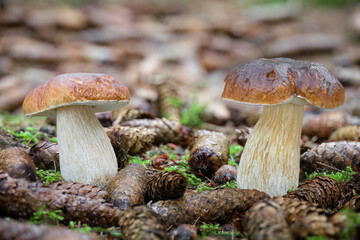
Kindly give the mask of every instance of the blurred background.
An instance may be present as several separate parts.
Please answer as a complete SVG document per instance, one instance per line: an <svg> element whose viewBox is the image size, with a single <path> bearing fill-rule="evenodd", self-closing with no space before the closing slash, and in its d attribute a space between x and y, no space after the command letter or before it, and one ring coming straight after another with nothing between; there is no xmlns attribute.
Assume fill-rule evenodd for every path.
<svg viewBox="0 0 360 240"><path fill-rule="evenodd" d="M252 120L244 118L248 111L257 111L255 107L247 111L247 106L225 102L220 99L223 86L223 80L228 72L237 65L261 57L288 57L318 62L323 64L336 74L347 89L347 103L342 107L354 115L360 115L359 103L360 67L360 1L350 0L193 0L174 1L170 0L97 0L0 0L0 108L2 112L22 113L21 105L26 94L40 83L58 74L73 72L88 72L107 73L127 84L131 92L131 105L153 113L152 104L157 98L156 85L165 82L172 84L178 92L179 98L183 101L196 101L200 104L207 104L208 121L218 124L225 123L229 118L245 121L251 126ZM235 112L240 116L234 117Z"/></svg>

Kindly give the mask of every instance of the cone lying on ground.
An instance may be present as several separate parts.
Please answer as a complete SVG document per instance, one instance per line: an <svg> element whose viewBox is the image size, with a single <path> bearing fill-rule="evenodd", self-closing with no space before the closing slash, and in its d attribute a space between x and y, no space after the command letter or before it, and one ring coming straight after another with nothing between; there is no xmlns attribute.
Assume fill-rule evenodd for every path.
<svg viewBox="0 0 360 240"><path fill-rule="evenodd" d="M60 170L59 159L59 149L58 144L52 142L46 141L33 145L30 149L29 154L31 158L32 158L37 168L45 170L52 169L56 170Z"/></svg>
<svg viewBox="0 0 360 240"><path fill-rule="evenodd" d="M120 123L129 121L135 119L153 119L155 118L152 114L148 112L144 112L144 111L138 108L129 108L125 107L123 108L112 112L112 114L115 120L114 119L113 125L116 125Z"/></svg>
<svg viewBox="0 0 360 240"><path fill-rule="evenodd" d="M329 141L360 141L360 126L347 126L338 129L331 134L329 138Z"/></svg>
<svg viewBox="0 0 360 240"><path fill-rule="evenodd" d="M9 175L0 171L0 216L5 216L17 218L30 218L43 204L48 211L60 210L63 211L58 214L64 217L64 223L68 223L70 221L81 221L82 224L87 224L90 226L105 227L109 227L117 225L118 219L122 212L118 208L114 207L110 204L104 202L104 200L95 200L84 197L72 195L62 194L47 187L43 187L41 183L30 183L23 179L17 179L9 177Z"/></svg>
<svg viewBox="0 0 360 240"><path fill-rule="evenodd" d="M85 197L91 199L97 199L102 200L107 197L108 193L100 188L95 186L90 185L81 183L76 183L68 182L64 183L60 182L56 182L54 183L49 185L49 189L55 190L59 193L63 194L67 194Z"/></svg>
<svg viewBox="0 0 360 240"><path fill-rule="evenodd" d="M0 151L0 169L7 173L11 176L15 178L25 178L31 181L36 181L36 167L33 161L27 153L22 148L16 147L11 147Z"/></svg>
<svg viewBox="0 0 360 240"><path fill-rule="evenodd" d="M234 181L236 181L237 173L237 171L235 167L229 164L228 164L221 166L215 173L214 178L214 182L218 183L219 184L223 184L227 182Z"/></svg>
<svg viewBox="0 0 360 240"><path fill-rule="evenodd" d="M53 227L45 225L36 225L25 222L23 222L12 220L6 220L0 218L0 239L6 239L29 240L44 240L55 239L78 240L97 240L102 239L94 235L87 234L74 231L61 227Z"/></svg>
<svg viewBox="0 0 360 240"><path fill-rule="evenodd" d="M155 137L155 130L150 128L137 127L114 126L114 127L107 129L107 133L116 152L119 152L119 146L116 150L113 144L120 143L121 147L126 149L130 155L135 155L143 153L149 150L153 145ZM122 144L119 139L123 139L124 141Z"/></svg>
<svg viewBox="0 0 360 240"><path fill-rule="evenodd" d="M277 197L272 200L282 207L281 208L285 214L285 218L292 233L295 238L305 239L306 237L320 235L328 237L340 237L341 232L346 226L346 217L339 213L333 215L325 209L321 208L318 204L314 203L310 203L306 201L300 201L296 199L287 198L281 197Z"/></svg>
<svg viewBox="0 0 360 240"><path fill-rule="evenodd" d="M198 130L198 136L194 140L190 155L188 161L192 171L196 172L200 172L206 176L212 177L215 173L220 167L228 162L230 141L223 133L205 130Z"/></svg>
<svg viewBox="0 0 360 240"><path fill-rule="evenodd" d="M171 143L179 144L183 146L183 144L186 144L190 141L188 139L192 137L192 135L187 128L183 126L177 121L170 121L165 118L157 118L153 119L136 119L129 121L121 123L122 126L139 127L151 128L155 130L155 135L154 144L158 145L162 143L165 144L170 142Z"/></svg>
<svg viewBox="0 0 360 240"><path fill-rule="evenodd" d="M163 240L168 238L167 232L164 224L160 216L151 209L144 205L140 205L142 206L137 206L131 207L124 211L123 215L120 217L119 222L124 239L133 240L147 239L156 240Z"/></svg>
<svg viewBox="0 0 360 240"><path fill-rule="evenodd" d="M197 228L196 226L188 224L181 224L181 225L174 229L170 231L169 235L171 240L179 239L183 239L194 240L198 239Z"/></svg>
<svg viewBox="0 0 360 240"><path fill-rule="evenodd" d="M311 172L316 170L325 169L329 171L332 171L334 167L339 170L345 170L348 165L356 172L360 171L360 142L352 142L342 141L340 142L336 142L322 143L317 147L304 153L301 155L300 164L307 172Z"/></svg>
<svg viewBox="0 0 360 240"><path fill-rule="evenodd" d="M298 186L297 190L293 191L287 193L284 197L289 198L294 198L299 200L306 201L313 203L316 203L325 209L338 209L340 202L344 197L344 190L341 183L329 177L317 176L303 183Z"/></svg>
<svg viewBox="0 0 360 240"><path fill-rule="evenodd" d="M324 112L320 114L309 117L304 119L304 123L302 127L302 134L307 136L312 137L316 136L319 139L327 139L332 133L338 129L347 125L346 116L343 112L330 111L328 112Z"/></svg>
<svg viewBox="0 0 360 240"><path fill-rule="evenodd" d="M148 205L164 219L168 226L176 227L181 224L186 223L191 224L205 222L227 222L231 220L234 209L240 212L244 212L256 202L265 198L269 198L268 194L256 190L242 189L227 189L220 189L193 194L186 194L182 197L174 200L159 201Z"/></svg>
<svg viewBox="0 0 360 240"><path fill-rule="evenodd" d="M282 209L277 203L270 199L266 199L259 202L253 205L248 211L245 221L245 230L247 234L248 239L251 240L265 239L270 240L292 240L293 238L289 228L285 219L285 215Z"/></svg>
<svg viewBox="0 0 360 240"><path fill-rule="evenodd" d="M107 200L112 203L120 209L124 210L134 205L144 204L145 185L148 178L145 167L138 163L134 163L128 165L124 168L120 170L117 174L111 181L107 187L108 196Z"/></svg>
<svg viewBox="0 0 360 240"><path fill-rule="evenodd" d="M152 177L146 182L145 193L145 202L151 201L155 202L159 200L175 199L183 196L186 190L187 184L187 180L184 175L178 172L174 171L168 172L170 171L164 171L166 172L161 172L157 174Z"/></svg>
<svg viewBox="0 0 360 240"><path fill-rule="evenodd" d="M167 82L163 82L165 83L160 84L157 86L158 98L158 107L160 116L164 117L170 120L171 121L180 121L180 117L181 113L180 108L176 106L173 104L173 100L178 98L178 95L176 90L175 87Z"/></svg>

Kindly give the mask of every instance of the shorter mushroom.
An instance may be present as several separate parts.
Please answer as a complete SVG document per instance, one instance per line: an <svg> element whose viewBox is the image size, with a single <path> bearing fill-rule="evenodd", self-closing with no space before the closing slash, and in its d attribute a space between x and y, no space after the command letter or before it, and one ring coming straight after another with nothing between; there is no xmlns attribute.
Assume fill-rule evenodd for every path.
<svg viewBox="0 0 360 240"><path fill-rule="evenodd" d="M57 134L59 146L60 164L60 171L65 181L82 182L103 187L117 174L117 161L110 141L100 123L95 115L95 112L103 112L121 108L129 102L130 96L128 88L117 80L105 74L86 73L75 73L73 74L63 74L55 77L43 83L28 94L23 103L23 110L26 116L56 116L57 124Z"/></svg>

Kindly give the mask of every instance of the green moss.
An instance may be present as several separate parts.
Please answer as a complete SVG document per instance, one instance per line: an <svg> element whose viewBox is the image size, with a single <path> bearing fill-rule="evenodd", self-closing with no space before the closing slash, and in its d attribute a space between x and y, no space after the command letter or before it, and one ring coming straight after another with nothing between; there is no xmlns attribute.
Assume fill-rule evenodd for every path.
<svg viewBox="0 0 360 240"><path fill-rule="evenodd" d="M305 173L306 179L307 180L309 180L314 177L319 176L324 176L329 177L337 181L340 181L347 182L351 180L353 174L355 174L355 172L348 166L345 171L334 173L318 172L310 173L312 174Z"/></svg>

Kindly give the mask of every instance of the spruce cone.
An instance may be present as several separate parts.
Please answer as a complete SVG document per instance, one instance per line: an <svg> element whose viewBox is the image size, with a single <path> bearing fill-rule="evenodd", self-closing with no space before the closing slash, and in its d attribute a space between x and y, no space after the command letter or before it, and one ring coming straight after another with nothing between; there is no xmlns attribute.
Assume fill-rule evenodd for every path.
<svg viewBox="0 0 360 240"><path fill-rule="evenodd" d="M356 196L352 198L344 205L344 208L348 208L357 211L355 212L360 212L360 196Z"/></svg>
<svg viewBox="0 0 360 240"><path fill-rule="evenodd" d="M342 184L331 178L327 177L318 176L311 179L303 183L298 186L298 190L290 192L283 196L287 198L293 198L297 199L301 201L307 201L312 203L316 203L325 209L337 209L341 200L345 197L344 196Z"/></svg>
<svg viewBox="0 0 360 240"><path fill-rule="evenodd" d="M235 131L237 142L238 144L244 147L247 141L247 140L249 137L252 130L253 129L245 126L238 129L235 129Z"/></svg>
<svg viewBox="0 0 360 240"><path fill-rule="evenodd" d="M43 204L40 199L36 196L35 191L43 185L40 183L30 183L24 179L16 179L11 177L6 173L0 170L0 216L4 216L20 218L28 218L32 216L41 206Z"/></svg>
<svg viewBox="0 0 360 240"><path fill-rule="evenodd" d="M165 225L162 221L161 217L147 206L142 205L140 206L135 206L127 209L119 219L119 223L124 239L131 240L141 240L145 239L152 240L164 240L168 239L167 231L166 230Z"/></svg>
<svg viewBox="0 0 360 240"><path fill-rule="evenodd" d="M194 141L188 161L192 171L196 172L200 172L206 176L212 177L215 173L220 167L228 162L230 141L223 133L205 130L198 130L198 137Z"/></svg>
<svg viewBox="0 0 360 240"><path fill-rule="evenodd" d="M341 142L336 142L322 143L317 147L311 150L306 152L301 155L300 163L303 168L308 172L310 172L321 169L325 169L330 171L334 170L331 168L334 167L341 170L345 170L348 165L355 171L360 172L360 142L349 142L343 141Z"/></svg>
<svg viewBox="0 0 360 240"><path fill-rule="evenodd" d="M108 129L107 132L115 150L114 143L120 143L119 139L124 139L123 147L127 150L130 155L135 155L143 153L149 150L153 145L155 137L155 130L150 128L136 127L115 126L115 127Z"/></svg>
<svg viewBox="0 0 360 240"><path fill-rule="evenodd" d="M80 221L84 224L88 224L89 226L108 227L116 225L119 217L122 212L117 208L108 203L104 203L104 200L94 200L79 196L62 194L46 187L43 187L41 183L30 183L23 179L17 179L9 177L9 175L0 171L0 215L18 218L30 218L34 212L38 211L43 204L44 204L47 210L62 210L61 214L64 218L64 222L75 221Z"/></svg>
<svg viewBox="0 0 360 240"><path fill-rule="evenodd" d="M244 212L256 202L265 198L269 198L268 194L256 190L242 189L218 189L215 190L198 193L192 195L186 194L182 197L174 200L159 201L148 205L164 219L168 226L176 227L177 226L184 223L193 224L196 222L227 222L231 220L233 212L236 210L240 212Z"/></svg>
<svg viewBox="0 0 360 240"><path fill-rule="evenodd" d="M170 172L166 171L165 172L161 172L155 175L148 180L146 184L145 191L145 203L151 200L154 202L160 200L174 199L183 196L186 190L187 184L187 180L182 174L175 171Z"/></svg>
<svg viewBox="0 0 360 240"><path fill-rule="evenodd" d="M5 172L9 173L9 175L15 178L25 178L31 181L35 181L36 179L36 167L33 161L30 157L22 148L15 147L11 147L0 151L0 169L1 169Z"/></svg>
<svg viewBox="0 0 360 240"><path fill-rule="evenodd" d="M318 115L315 115L304 119L304 123L302 129L302 134L306 135L310 137L316 136L320 139L326 139L337 129L346 125L347 125L346 118L345 114L342 112L328 111L330 112L324 112Z"/></svg>
<svg viewBox="0 0 360 240"><path fill-rule="evenodd" d="M137 163L133 163L120 170L117 174L111 181L107 187L107 191L109 195L107 199L110 203L112 203L120 209L124 210L134 205L144 204L145 185L147 180L147 176L146 169L142 165Z"/></svg>
<svg viewBox="0 0 360 240"><path fill-rule="evenodd" d="M114 120L112 114L109 112L100 112L95 114L100 123L103 127L108 127L112 126Z"/></svg>
<svg viewBox="0 0 360 240"><path fill-rule="evenodd" d="M162 83L157 86L158 98L158 107L160 116L164 117L170 120L171 121L175 121L179 122L180 118L181 112L179 107L173 105L172 100L178 98L178 95L176 90L175 87L170 84L166 82Z"/></svg>
<svg viewBox="0 0 360 240"><path fill-rule="evenodd" d="M155 118L151 113L145 112L142 110L138 108L129 108L125 107L118 110L112 112L112 114L115 119L113 123L114 125L133 120L134 119L153 119Z"/></svg>
<svg viewBox="0 0 360 240"><path fill-rule="evenodd" d="M182 140L181 129L182 127L180 123L176 121L170 121L165 118L157 118L155 119L136 119L122 123L122 126L139 127L154 129L155 131L155 135L154 144L158 145L162 143L166 144L167 143L171 142L172 143L178 144Z"/></svg>
<svg viewBox="0 0 360 240"><path fill-rule="evenodd" d="M29 154L30 156L33 160L36 166L40 169L47 170L49 169L60 170L59 159L59 149L58 144L47 141L46 141L33 145L30 149Z"/></svg>
<svg viewBox="0 0 360 240"><path fill-rule="evenodd" d="M215 172L214 181L215 182L219 184L223 184L227 182L229 182L233 180L236 181L237 173L236 169L234 166L227 164L222 166Z"/></svg>
<svg viewBox="0 0 360 240"><path fill-rule="evenodd" d="M59 227L53 227L45 225L36 225L24 222L17 221L13 220L8 221L4 219L0 219L0 239L9 240L9 239L24 240L47 240L51 239L53 240L57 239L70 240L94 240L101 239L94 235L87 234L69 230L65 228Z"/></svg>
<svg viewBox="0 0 360 240"><path fill-rule="evenodd" d="M280 205L282 209L285 214L285 218L289 226L291 231L296 238L305 238L310 236L319 235L330 237L340 237L341 232L345 228L346 224L346 217L341 214L337 214L330 216L331 214L317 204L290 198L277 197L272 200Z"/></svg>
<svg viewBox="0 0 360 240"><path fill-rule="evenodd" d="M107 192L98 187L86 184L81 183L77 183L67 182L65 183L57 182L49 185L49 189L55 190L59 193L64 194L68 194L72 195L81 196L91 199L97 199L101 200L105 198L107 198L108 194Z"/></svg>
<svg viewBox="0 0 360 240"><path fill-rule="evenodd" d="M117 131L112 131L108 129L107 134L110 140L110 141L115 153L118 165L118 169L123 169L128 163L128 156L127 158L128 152L128 146L126 146L125 141L124 135Z"/></svg>
<svg viewBox="0 0 360 240"><path fill-rule="evenodd" d="M285 219L285 215L282 209L277 203L270 199L266 199L259 202L255 204L248 210L248 214L245 220L246 224L245 226L247 234L249 240L256 240L260 239L269 240L289 240L293 239L292 235Z"/></svg>
<svg viewBox="0 0 360 240"><path fill-rule="evenodd" d="M331 134L329 138L329 141L333 142L340 141L360 141L360 126L347 126L338 129Z"/></svg>
<svg viewBox="0 0 360 240"><path fill-rule="evenodd" d="M188 224L181 224L181 225L174 229L169 233L170 237L171 240L194 240L198 239L197 229L196 226Z"/></svg>

